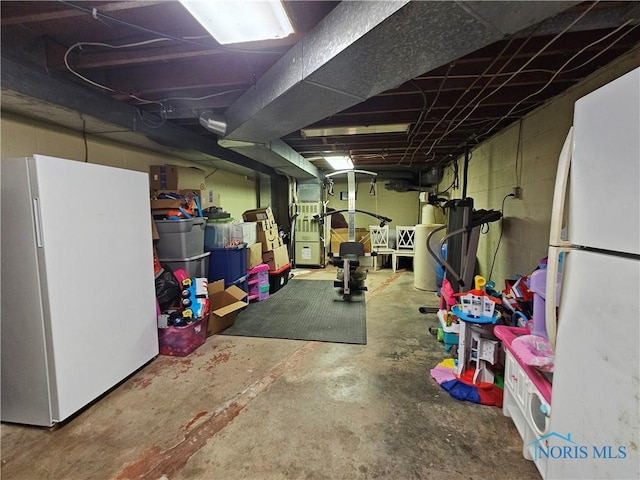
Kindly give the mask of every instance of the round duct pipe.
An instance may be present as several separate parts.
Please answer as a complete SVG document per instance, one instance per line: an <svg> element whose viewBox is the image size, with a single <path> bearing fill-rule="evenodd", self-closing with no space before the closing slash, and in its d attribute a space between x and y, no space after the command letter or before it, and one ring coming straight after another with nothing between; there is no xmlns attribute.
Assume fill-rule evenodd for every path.
<svg viewBox="0 0 640 480"><path fill-rule="evenodd" d="M212 112L202 112L199 117L199 121L202 126L208 130L224 138L227 128L227 124L225 119L223 115L217 115Z"/></svg>

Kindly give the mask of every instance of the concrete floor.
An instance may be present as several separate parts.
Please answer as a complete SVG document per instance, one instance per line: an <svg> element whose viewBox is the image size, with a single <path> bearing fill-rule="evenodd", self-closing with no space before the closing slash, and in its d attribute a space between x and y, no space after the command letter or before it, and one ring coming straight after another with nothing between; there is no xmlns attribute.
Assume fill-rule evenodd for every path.
<svg viewBox="0 0 640 480"><path fill-rule="evenodd" d="M522 442L511 420L502 415L501 409L452 399L430 376L428 371L448 355L427 328L438 324L435 315L418 313L418 306L438 306L438 296L414 289L412 271L369 270L367 302L367 346L213 335L203 346L185 358L160 356L66 423L50 429L1 424L2 479L172 479L419 479L540 479L534 464L522 458ZM332 279L335 274L332 266L300 276L313 279Z"/></svg>

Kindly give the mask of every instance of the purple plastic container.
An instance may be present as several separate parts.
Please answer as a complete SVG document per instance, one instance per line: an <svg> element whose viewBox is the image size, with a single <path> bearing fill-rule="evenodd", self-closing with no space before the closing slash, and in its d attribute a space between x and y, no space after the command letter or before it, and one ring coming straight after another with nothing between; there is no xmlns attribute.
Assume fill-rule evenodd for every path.
<svg viewBox="0 0 640 480"><path fill-rule="evenodd" d="M538 269L531 274L529 282L529 288L533 295L532 334L547 338L545 308L546 300L546 283L547 269ZM556 307L559 307L560 297L561 274L558 274L556 285Z"/></svg>

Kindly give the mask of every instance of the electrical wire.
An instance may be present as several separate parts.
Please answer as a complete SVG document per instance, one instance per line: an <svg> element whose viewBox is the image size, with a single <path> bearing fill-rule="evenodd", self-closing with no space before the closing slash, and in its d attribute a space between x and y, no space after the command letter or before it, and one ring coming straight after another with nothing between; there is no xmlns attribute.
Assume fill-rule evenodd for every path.
<svg viewBox="0 0 640 480"><path fill-rule="evenodd" d="M519 122L518 136L516 149L515 164L515 176L516 186L519 187L521 186L522 166L523 166L522 157L522 141L523 119L521 118Z"/></svg>
<svg viewBox="0 0 640 480"><path fill-rule="evenodd" d="M105 19L141 31L155 35L157 38L128 44L116 45L98 42L78 42L67 49L64 55L64 62L68 71L86 83L109 92L124 95L143 104L155 104L160 105L161 109L160 113L162 118L161 122L151 122L143 116L142 112L138 109L138 115L142 123L149 128L159 128L167 121L166 114L166 108L163 102L174 100L189 101L197 101L245 90L235 89L199 97L177 97L159 100L149 100L128 92L119 91L115 89L90 79L72 68L69 62L69 55L75 49L84 46L97 46L116 49L137 47L165 41L174 41L209 48L213 47L226 52L260 54L281 54L285 51L251 50L225 47L218 44L206 43L195 41L188 37L182 38L159 32L122 20L100 12L95 8L86 8L64 0L57 0L61 3L90 15L95 19L101 21Z"/></svg>
<svg viewBox="0 0 640 480"><path fill-rule="evenodd" d="M454 105L442 116L420 143L413 152L411 159L413 162L413 159L418 150L422 148L427 139L432 135L435 130L458 105L464 97L464 93L458 99ZM497 55L488 67L484 71L481 75L485 75L510 45L513 41L513 36L503 48L499 55ZM445 137L442 135L432 143L431 148L426 152L426 156L430 154L437 143ZM465 94L471 90L480 79L478 76L466 90ZM449 70L441 83L439 91L442 89L450 71ZM490 84L493 79L492 77L486 84ZM505 63L508 64L511 59L510 59ZM450 67L454 65L451 63Z"/></svg>
<svg viewBox="0 0 640 480"><path fill-rule="evenodd" d="M539 56L559 38L568 31L588 13L593 9L598 2L594 2L586 9L574 20L550 40L539 50L532 56L518 69L511 75L499 86L477 102L471 110L467 113L465 117L461 120L452 128L447 128L443 135L434 142L430 150L443 138L451 133L461 126L481 104L494 95L525 69L529 64ZM507 63L509 63L522 48L523 44L511 57ZM537 26L527 39L527 41L531 38L533 34L541 24ZM490 82L488 82L480 93L481 94ZM457 118L458 114L454 119Z"/></svg>
<svg viewBox="0 0 640 480"><path fill-rule="evenodd" d="M421 95L423 99L423 106L420 113L418 118L413 127L408 133L408 139L411 140L416 135L418 127L421 123L424 116L427 110L428 105L428 100L426 94L415 80L411 80L411 84L416 88ZM406 149L405 152L406 155Z"/></svg>
<svg viewBox="0 0 640 480"><path fill-rule="evenodd" d="M135 47L169 40L165 38L158 38L145 41L128 44L116 45L98 42L78 42L67 49L64 55L64 62L67 70L80 79L92 85L110 92L115 93L123 94L144 104L158 104L164 107L164 105L159 101L154 101L141 98L131 93L119 91L94 81L82 75L71 67L69 63L69 55L74 49L79 48L81 49L84 46L98 46L116 49Z"/></svg>
<svg viewBox="0 0 640 480"><path fill-rule="evenodd" d="M487 82L481 90L449 123L449 125L443 134L432 142L431 146L427 152L427 156L439 142L462 125L469 117L482 103L495 94L516 76L524 71L526 66L541 54L557 39L565 33L571 28L589 12L593 9L598 2L594 2L573 21L546 44L518 69L510 74L508 79L487 95L478 101L462 120L460 120L452 129L451 125L458 117L462 111L466 110L469 106L488 86L492 80L496 78L497 74L493 74L492 78ZM463 94L458 100L443 116L439 122L423 140L416 150L422 147L422 145L442 122L458 105L464 96ZM530 34L526 41L521 45L517 51L512 54L502 68L505 68L529 40L537 30L545 22L540 22ZM484 77L500 55L498 55L491 65L480 75ZM481 77L478 77L467 90L468 92ZM506 50L507 45L503 48L502 53Z"/></svg>
<svg viewBox="0 0 640 480"><path fill-rule="evenodd" d="M498 251L504 231L504 207L506 199L510 197L514 197L514 193L506 194L502 200L501 215L501 223L500 221L501 228L500 235L497 244L488 278L491 279Z"/></svg>
<svg viewBox="0 0 640 480"><path fill-rule="evenodd" d="M441 82L434 98L424 115L421 113L418 120L423 119L422 122L426 121L427 116L435 105L446 82L448 78L450 72L454 65L453 63L449 63L448 68ZM407 139L411 141L409 142L402 157L397 164L401 164L405 159L409 149L413 144L413 142L420 129L423 126L416 123L416 128L414 128L414 132L412 137ZM415 155L420 146L418 146L414 151L411 157L410 161L409 166L411 166ZM426 100L426 94L425 96L425 102Z"/></svg>
<svg viewBox="0 0 640 480"><path fill-rule="evenodd" d="M528 106L519 110L515 110L526 98L517 103L508 114L498 119L494 118L466 124L467 126L486 125L492 123L494 124L485 131L482 131L475 137L479 139L485 138L509 115L522 113L530 110L535 107ZM589 59L577 66L563 72L557 70L553 71L554 77L540 90L532 95L539 93L550 84L551 81L560 73L566 74L581 68L594 61L599 56L603 54L619 41L640 25L636 24L626 32L612 42L605 48ZM627 22L611 32L581 49L573 58L592 46L604 40L629 24L631 22ZM452 150L445 156L444 160L449 157L453 156L458 147ZM438 165L443 164L441 160Z"/></svg>
<svg viewBox="0 0 640 480"><path fill-rule="evenodd" d="M483 93L491 84L508 64L518 55L531 39L541 24L540 22L525 40L507 60L498 71L494 73L490 79L484 84L480 90L449 122L449 124L442 135L430 147L429 152L445 137L459 127L459 124L464 122L478 106L478 102L471 112L457 125L451 129L451 126L467 108L469 108L470 104L479 98ZM495 57L493 62L487 67L483 73L483 75L491 69L495 63L510 46L514 42L514 37L512 37L509 42L505 45L500 53ZM476 79L469 88L468 87L465 93L470 92L479 79ZM458 102L445 114L447 115L452 112L459 102ZM462 97L458 99L461 101Z"/></svg>
<svg viewBox="0 0 640 480"><path fill-rule="evenodd" d="M83 46L102 47L115 49L132 48L171 40L167 38L157 38L144 41L120 45L116 45L100 42L78 42L67 49L64 56L64 62L68 71L85 82L112 93L121 94L129 97L139 102L144 105L153 104L159 105L162 109L158 112L161 118L161 122L153 122L145 118L141 111L137 108L137 113L142 124L149 128L157 129L164 125L167 120L166 114L167 110L164 102L173 101L198 101L234 92L244 92L244 89L234 89L203 96L201 97L170 97L165 99L155 100L149 100L128 92L120 91L92 80L81 74L72 68L69 62L69 56L71 52L77 48L82 49Z"/></svg>
<svg viewBox="0 0 640 480"><path fill-rule="evenodd" d="M178 101L200 101L219 96L225 95L231 93L241 92L245 92L247 89L233 89L220 92L199 97L170 97L158 100L159 102Z"/></svg>
<svg viewBox="0 0 640 480"><path fill-rule="evenodd" d="M167 38L158 38L150 40L120 45L116 45L99 42L78 42L67 49L64 56L64 62L67 70L82 80L92 85L111 92L126 95L144 104L157 104L164 107L163 102L174 101L200 101L232 93L243 92L247 89L232 89L203 96L197 97L170 97L157 100L148 100L126 92L119 91L94 81L84 76L72 68L69 63L69 55L74 49L78 48L82 49L83 46L96 46L115 49L130 48L165 41L171 41Z"/></svg>
<svg viewBox="0 0 640 480"><path fill-rule="evenodd" d="M495 122L495 124L481 135L488 135L506 118L513 113L518 106L530 98L540 93L549 86L554 79L558 76L567 65L586 50L596 44L616 33L633 21L629 20L611 32L597 40L585 46L569 58L541 88L517 102L508 112ZM612 43L614 44L640 25L640 24L636 24Z"/></svg>

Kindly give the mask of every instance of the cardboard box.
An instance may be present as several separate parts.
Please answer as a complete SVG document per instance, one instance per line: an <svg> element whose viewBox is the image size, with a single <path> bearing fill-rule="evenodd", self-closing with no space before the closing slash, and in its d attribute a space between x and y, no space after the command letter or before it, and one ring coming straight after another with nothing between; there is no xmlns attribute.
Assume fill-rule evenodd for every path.
<svg viewBox="0 0 640 480"><path fill-rule="evenodd" d="M190 189L157 189L151 191L150 205L155 214L159 214L160 210L164 213L169 210L175 210L181 207L188 207L193 198L196 197L201 198L202 193L200 190ZM179 198L157 198L163 195L179 195Z"/></svg>
<svg viewBox="0 0 640 480"><path fill-rule="evenodd" d="M173 165L150 165L150 185L152 189L192 189L200 191L205 190L205 172L199 168L193 167L185 167Z"/></svg>
<svg viewBox="0 0 640 480"><path fill-rule="evenodd" d="M276 271L282 268L289 263L289 257L288 250L286 245L282 245L272 250L267 252L263 252L262 257L263 262L269 265L269 271Z"/></svg>
<svg viewBox="0 0 640 480"><path fill-rule="evenodd" d="M152 210L160 209L162 210L169 209L177 209L185 206L185 201L182 199L153 199L150 201Z"/></svg>
<svg viewBox="0 0 640 480"><path fill-rule="evenodd" d="M210 312L208 321L207 336L217 333L231 326L235 321L238 311L247 305L246 297L247 293L234 285L224 289L224 280L220 280L208 283L208 291L210 306Z"/></svg>
<svg viewBox="0 0 640 480"><path fill-rule="evenodd" d="M340 229L331 229L331 240L330 244L332 253L339 254L339 247L340 243L349 241L348 228L342 228ZM355 228L355 240L364 244L364 249L365 253L371 253L371 242L369 230L365 228Z"/></svg>
<svg viewBox="0 0 640 480"><path fill-rule="evenodd" d="M247 270L250 270L259 264L263 263L262 256L262 244L258 242L250 245L247 248Z"/></svg>
<svg viewBox="0 0 640 480"><path fill-rule="evenodd" d="M262 221L256 221L255 224L256 222L257 231L265 231L274 228L278 229L278 225L274 222L269 220L264 220Z"/></svg>
<svg viewBox="0 0 640 480"><path fill-rule="evenodd" d="M283 245L282 239L278 236L275 240L261 242L263 252L275 250L277 248Z"/></svg>
<svg viewBox="0 0 640 480"><path fill-rule="evenodd" d="M257 233L257 237L256 241L262 244L263 251L274 250L272 249L279 246L282 244L279 235L278 228L271 228L267 230L259 230Z"/></svg>
<svg viewBox="0 0 640 480"><path fill-rule="evenodd" d="M265 207L267 208L262 208L244 211L243 216L243 221L254 222L262 221L266 220L275 223L275 219L273 215L272 211L270 207Z"/></svg>
<svg viewBox="0 0 640 480"><path fill-rule="evenodd" d="M214 191L210 189L204 189L201 193L201 204L202 208L217 207L221 207L220 193L214 193Z"/></svg>

